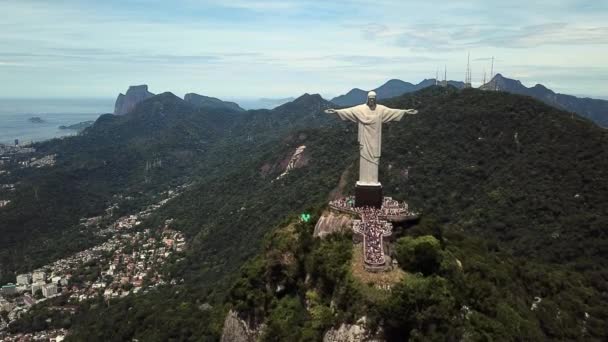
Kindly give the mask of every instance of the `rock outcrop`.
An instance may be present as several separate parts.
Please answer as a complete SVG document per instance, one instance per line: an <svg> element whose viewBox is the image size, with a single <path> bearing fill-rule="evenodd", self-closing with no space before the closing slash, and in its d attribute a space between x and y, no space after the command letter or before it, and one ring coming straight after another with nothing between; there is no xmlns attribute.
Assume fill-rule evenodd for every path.
<svg viewBox="0 0 608 342"><path fill-rule="evenodd" d="M230 310L227 315L222 330L221 342L255 342L261 334L264 325L257 327L250 327L250 324L239 317L236 311Z"/></svg>
<svg viewBox="0 0 608 342"><path fill-rule="evenodd" d="M333 328L326 332L323 338L323 342L380 342L384 339L379 339L366 329L365 324L365 317L363 317L355 324L341 324L337 329Z"/></svg>
<svg viewBox="0 0 608 342"><path fill-rule="evenodd" d="M280 179L285 176L292 170L306 165L308 161L304 158L302 158L306 147L305 145L300 145L294 152L292 156L289 160L287 164L284 168L284 170L276 179Z"/></svg>
<svg viewBox="0 0 608 342"><path fill-rule="evenodd" d="M313 236L322 238L328 235L333 233L346 231L351 229L352 223L352 219L348 215L342 214L336 214L332 212L325 212L318 220L314 230Z"/></svg>
<svg viewBox="0 0 608 342"><path fill-rule="evenodd" d="M139 85L137 86L130 86L126 93L127 94L119 94L116 101L115 106L114 115L123 115L128 113L139 103L155 95L148 91L148 85Z"/></svg>
<svg viewBox="0 0 608 342"><path fill-rule="evenodd" d="M224 101L217 98L205 96L194 93L189 93L184 96L184 100L189 103L198 108L215 109L224 109L241 112L245 110L238 105L238 104L234 102Z"/></svg>

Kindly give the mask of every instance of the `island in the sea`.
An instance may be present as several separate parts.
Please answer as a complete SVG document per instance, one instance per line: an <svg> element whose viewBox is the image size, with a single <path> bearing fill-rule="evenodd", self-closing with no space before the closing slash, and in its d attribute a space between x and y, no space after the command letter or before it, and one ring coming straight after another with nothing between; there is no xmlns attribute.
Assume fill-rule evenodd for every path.
<svg viewBox="0 0 608 342"><path fill-rule="evenodd" d="M32 117L27 120L31 122L32 123L45 123L45 122L42 118L38 117Z"/></svg>
<svg viewBox="0 0 608 342"><path fill-rule="evenodd" d="M70 125L63 125L59 126L59 129L66 130L72 130L81 131L88 127L89 127L94 124L95 121L93 120L89 120L91 121L85 121Z"/></svg>

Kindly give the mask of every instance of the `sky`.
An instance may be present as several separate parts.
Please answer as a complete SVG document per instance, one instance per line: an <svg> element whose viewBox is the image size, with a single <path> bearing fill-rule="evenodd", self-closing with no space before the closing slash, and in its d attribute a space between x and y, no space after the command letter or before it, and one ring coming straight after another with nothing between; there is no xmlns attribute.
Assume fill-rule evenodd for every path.
<svg viewBox="0 0 608 342"><path fill-rule="evenodd" d="M468 53L470 57L474 86L481 84L484 73L490 78L491 59L494 55L494 71L520 80L526 87L541 83L557 92L608 99L608 1L569 0L511 1L478 0L420 1L394 0L382 1L251 0L209 1L179 0L115 0L93 1L61 0L34 1L26 0L0 0L0 97L55 97L59 98L114 97L130 85L147 84L151 93L170 91L179 96L192 92L226 99L297 96L304 93L320 93L325 99L345 93L352 88L374 89L393 77L414 83L447 71L448 79L464 80Z"/></svg>

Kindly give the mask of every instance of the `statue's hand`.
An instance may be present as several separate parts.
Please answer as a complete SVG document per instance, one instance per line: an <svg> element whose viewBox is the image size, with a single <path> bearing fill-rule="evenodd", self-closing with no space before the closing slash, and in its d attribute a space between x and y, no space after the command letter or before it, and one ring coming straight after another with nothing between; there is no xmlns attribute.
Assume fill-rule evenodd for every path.
<svg viewBox="0 0 608 342"><path fill-rule="evenodd" d="M413 115L414 114L418 114L418 111L414 109L408 109L406 110L407 114Z"/></svg>
<svg viewBox="0 0 608 342"><path fill-rule="evenodd" d="M336 110L332 108L328 109L327 110L326 108L325 113L330 114L335 114L336 112Z"/></svg>

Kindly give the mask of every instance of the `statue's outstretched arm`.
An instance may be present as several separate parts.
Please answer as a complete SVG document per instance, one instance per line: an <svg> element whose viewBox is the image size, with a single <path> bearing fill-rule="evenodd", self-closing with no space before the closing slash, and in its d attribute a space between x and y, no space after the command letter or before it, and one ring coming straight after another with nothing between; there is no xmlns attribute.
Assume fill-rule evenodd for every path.
<svg viewBox="0 0 608 342"><path fill-rule="evenodd" d="M403 116L407 114L408 115L418 114L418 111L414 109L396 109L385 107L383 112L382 115L382 119L383 123L385 123L391 121L400 121Z"/></svg>
<svg viewBox="0 0 608 342"><path fill-rule="evenodd" d="M349 120L354 122L358 122L356 107L349 107L351 108L337 109L329 109L325 110L325 113L332 114L336 114L343 120Z"/></svg>

